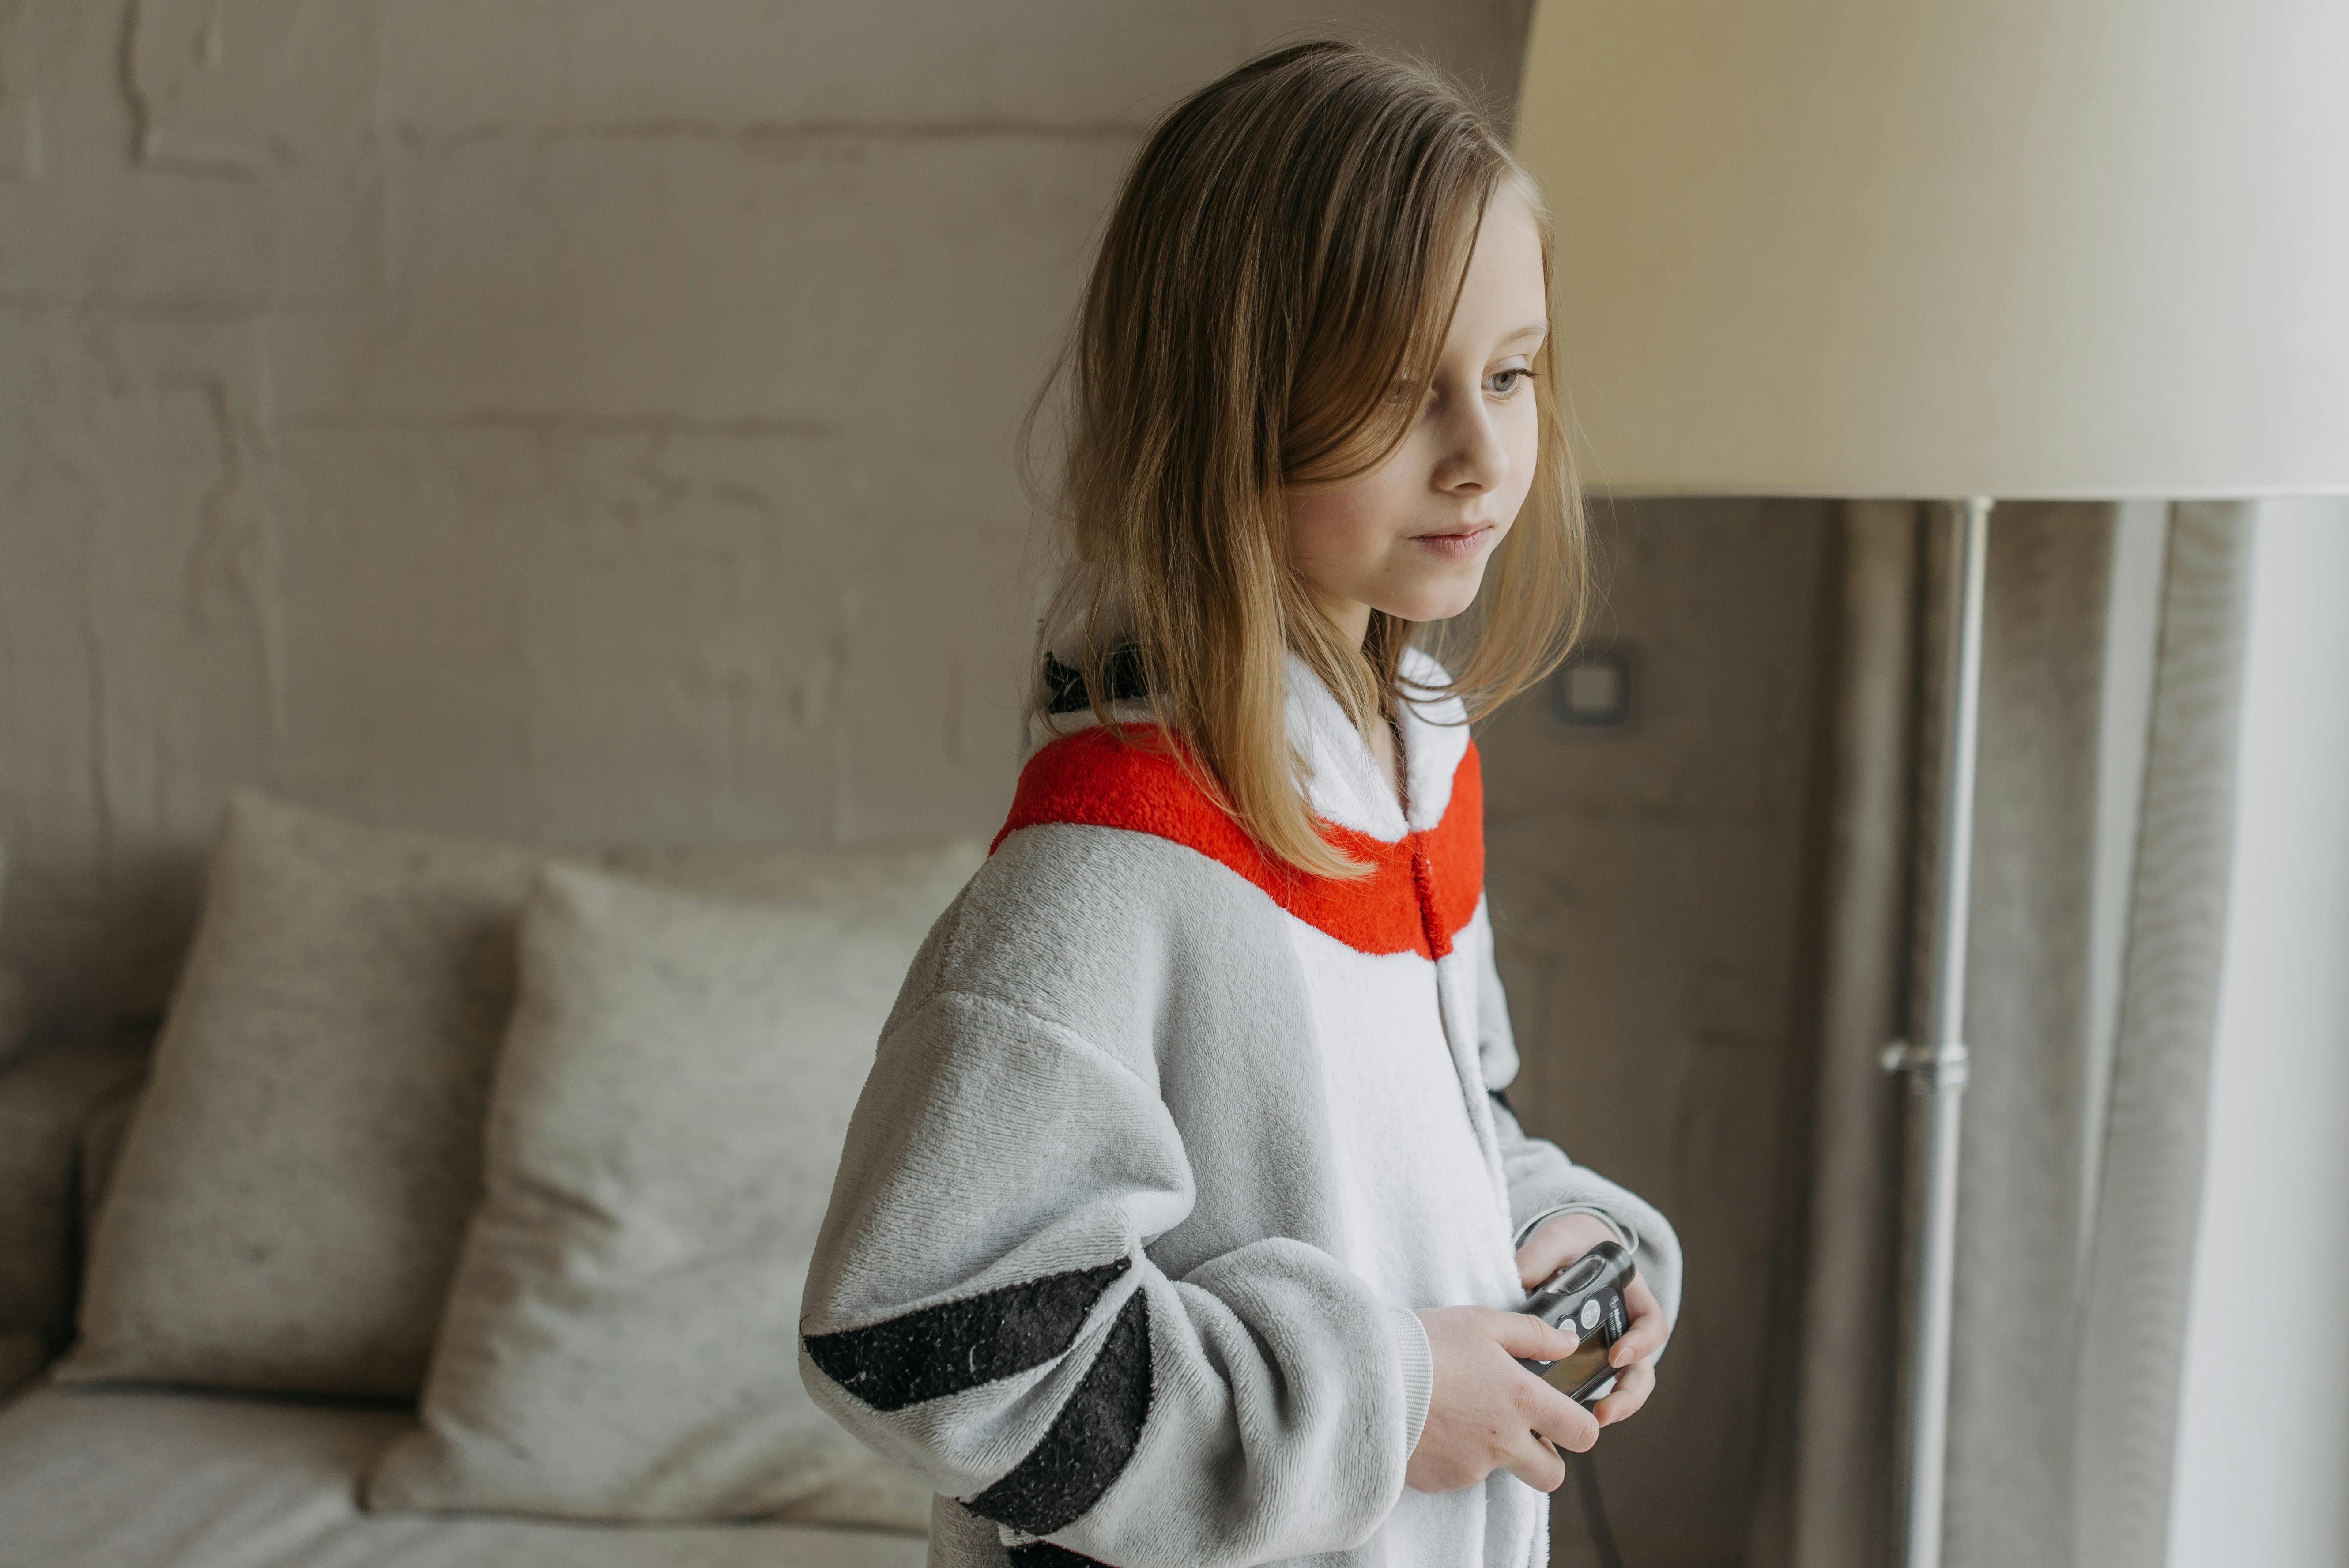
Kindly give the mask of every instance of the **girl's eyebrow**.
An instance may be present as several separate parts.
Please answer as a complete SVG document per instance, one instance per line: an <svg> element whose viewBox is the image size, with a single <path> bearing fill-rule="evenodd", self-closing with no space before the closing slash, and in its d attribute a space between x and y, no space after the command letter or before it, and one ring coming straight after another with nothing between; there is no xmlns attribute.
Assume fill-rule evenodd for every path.
<svg viewBox="0 0 2349 1568"><path fill-rule="evenodd" d="M1546 336L1548 328L1546 321L1526 325L1506 335L1497 341L1502 345L1511 344L1526 338Z"/></svg>

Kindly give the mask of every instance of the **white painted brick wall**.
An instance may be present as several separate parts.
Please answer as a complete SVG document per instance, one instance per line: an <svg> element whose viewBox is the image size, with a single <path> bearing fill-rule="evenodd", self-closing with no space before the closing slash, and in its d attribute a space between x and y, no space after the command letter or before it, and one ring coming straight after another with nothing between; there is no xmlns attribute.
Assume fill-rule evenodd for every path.
<svg viewBox="0 0 2349 1568"><path fill-rule="evenodd" d="M0 0L0 832L15 851L0 957L26 973L46 1033L96 1032L160 1004L193 913L198 859L225 790L244 781L396 820L558 841L880 838L990 829L1009 797L1036 550L1011 457L1012 432L1050 357L1117 175L1154 113L1266 44L1327 29L1329 11L1288 0L1165 5L1143 0ZM1419 50L1469 78L1513 89L1526 0L1384 0L1342 6L1344 26Z"/></svg>

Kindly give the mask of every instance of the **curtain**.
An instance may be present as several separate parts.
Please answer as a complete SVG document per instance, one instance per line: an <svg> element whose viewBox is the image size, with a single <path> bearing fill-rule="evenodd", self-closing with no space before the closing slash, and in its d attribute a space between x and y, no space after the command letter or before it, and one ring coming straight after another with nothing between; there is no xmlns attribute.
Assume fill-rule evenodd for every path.
<svg viewBox="0 0 2349 1568"><path fill-rule="evenodd" d="M2248 524L2240 507L2008 504L1992 512L1967 1006L1971 1066L1961 1143L1946 1535L1950 1568L2159 1563L2200 1174L2199 1125L2211 1044L2227 873L2233 727L2240 692ZM1842 510L1825 867L1806 1231L1797 1240L1801 1332L1788 1338L1783 1461L1758 1513L1754 1560L1808 1568L1872 1568L1889 1560L1897 1521L1905 1089L1880 1071L1882 1046L1920 1028L1932 919L1944 531L1939 508L1856 502Z"/></svg>
<svg viewBox="0 0 2349 1568"><path fill-rule="evenodd" d="M2209 1092L2231 861L2236 748L2241 710L2251 542L2250 507L2240 503L2204 503L2175 509L2124 979L2110 1078L2093 1249L2085 1272L2075 1430L2075 1563L2159 1568L2165 1559L2188 1303L2202 1183Z"/></svg>

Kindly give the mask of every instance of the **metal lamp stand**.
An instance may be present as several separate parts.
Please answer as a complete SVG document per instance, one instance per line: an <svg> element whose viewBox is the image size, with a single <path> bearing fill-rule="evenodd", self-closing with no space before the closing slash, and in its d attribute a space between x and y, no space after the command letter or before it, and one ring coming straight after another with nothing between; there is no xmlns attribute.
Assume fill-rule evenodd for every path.
<svg viewBox="0 0 2349 1568"><path fill-rule="evenodd" d="M1970 1070L1963 1036L1970 884L1976 775L1990 498L1975 497L1953 504L1950 532L1944 728L1937 854L1938 914L1930 978L1931 1035L1923 1044L1895 1043L1885 1050L1885 1068L1909 1076L1909 1128L1917 1176L1908 1200L1913 1249L1912 1297L1905 1305L1905 1506L1900 1531L1902 1568L1938 1568L1941 1555L1961 1098Z"/></svg>

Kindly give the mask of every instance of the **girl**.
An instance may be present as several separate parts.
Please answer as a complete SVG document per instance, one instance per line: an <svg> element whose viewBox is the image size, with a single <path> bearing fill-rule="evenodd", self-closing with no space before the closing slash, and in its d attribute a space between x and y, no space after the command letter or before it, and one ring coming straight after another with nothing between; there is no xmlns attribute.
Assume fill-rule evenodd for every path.
<svg viewBox="0 0 2349 1568"><path fill-rule="evenodd" d="M1545 1499L1574 1450L1640 1407L1678 1300L1679 1244L1653 1209L1520 1130L1502 1092L1517 1070L1482 897L1481 776L1465 722L1552 666L1580 603L1584 534L1546 368L1547 241L1536 195L1488 124L1434 78L1345 46L1314 43L1264 57L1193 96L1155 129L1120 194L1075 328L1064 500L1074 561L1046 624L1031 717L1036 743L988 863L938 923L904 985L854 1119L803 1303L802 1373L815 1398L849 1428L936 1485L931 1563L1197 1568L1301 1560L1404 1568L1530 1568L1547 1560ZM1514 1311L1530 1285L1610 1234L1634 1245L1640 1268L1612 1394L1588 1412L1516 1365L1568 1354L1573 1337ZM1414 639L1469 608L1491 564L1478 640L1455 681Z"/></svg>

